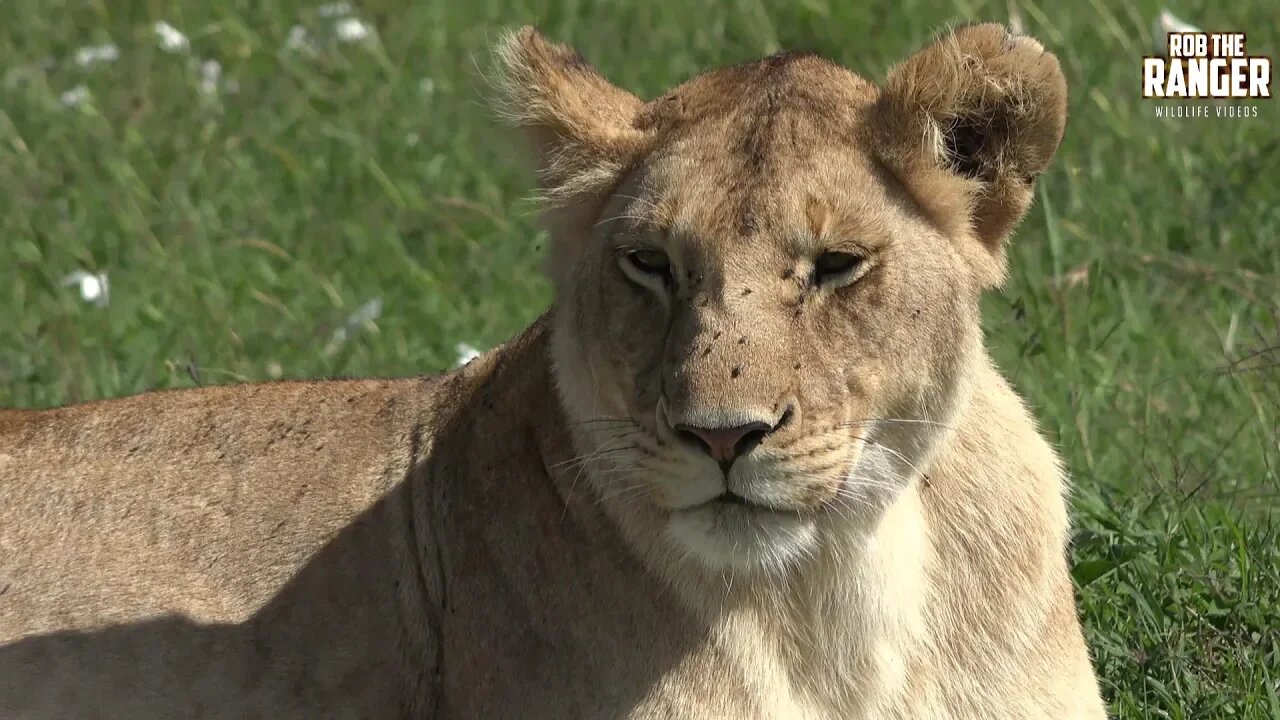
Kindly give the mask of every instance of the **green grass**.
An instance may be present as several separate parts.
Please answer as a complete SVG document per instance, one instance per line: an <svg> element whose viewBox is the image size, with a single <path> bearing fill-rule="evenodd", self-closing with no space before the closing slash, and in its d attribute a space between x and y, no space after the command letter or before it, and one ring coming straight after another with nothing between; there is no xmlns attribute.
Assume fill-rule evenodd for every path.
<svg viewBox="0 0 1280 720"><path fill-rule="evenodd" d="M159 388L275 377L422 373L450 368L460 341L488 348L514 333L539 313L549 294L538 272L544 239L534 227L525 157L484 108L486 47L503 28L535 20L553 37L569 40L615 81L646 96L707 67L789 48L813 48L873 77L947 23L1010 18L1006 0L750 1L692 5L681 0L616 3L500 1L355 2L377 41L342 44L316 4L289 2L90 2L6 0L0 14L0 406L46 406ZM986 305L989 343L1061 450L1076 480L1078 536L1073 555L1089 638L1114 716L1128 718L1280 718L1280 559L1272 517L1280 502L1280 313L1280 104L1262 100L1258 118L1157 120L1137 81L1158 3L1018 3L1025 27L1059 54L1072 86L1068 137L1012 250L1013 277ZM1171 8L1207 29L1248 31L1250 52L1278 56L1280 9L1272 0L1194 1ZM110 304L87 304L62 279L77 268L110 275ZM118 61L81 68L72 60L77 47L109 41L120 46ZM151 25L165 19L191 36L188 53L160 50ZM351 326L346 341L323 350L356 309L378 298L382 315ZM217 59L222 69L218 94L203 94L197 59ZM284 49L293 26L304 27L314 46L308 51ZM89 92L85 104L67 108L60 97L80 84Z"/></svg>

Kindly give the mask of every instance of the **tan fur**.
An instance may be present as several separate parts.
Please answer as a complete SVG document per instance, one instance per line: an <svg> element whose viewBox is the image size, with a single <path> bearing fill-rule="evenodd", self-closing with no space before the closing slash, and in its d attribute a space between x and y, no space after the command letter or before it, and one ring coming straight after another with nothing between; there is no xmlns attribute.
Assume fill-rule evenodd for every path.
<svg viewBox="0 0 1280 720"><path fill-rule="evenodd" d="M883 89L818 56L784 55L704 74L648 103L610 85L575 53L524 29L499 45L506 114L532 136L555 240L553 309L520 337L443 378L285 383L167 392L40 412L0 411L0 717L842 718L1099 718L1105 715L1076 614L1067 562L1066 484L1058 460L984 350L978 321L978 294L1004 276L1004 246L1063 133L1066 89L1056 61L1034 41L986 24L949 33L890 72ZM775 426L726 473L674 428L751 423ZM813 275L814 259L828 250L856 254L862 262L835 281ZM627 257L638 249L666 254L670 278L638 270ZM728 488L748 504L716 501Z"/></svg>

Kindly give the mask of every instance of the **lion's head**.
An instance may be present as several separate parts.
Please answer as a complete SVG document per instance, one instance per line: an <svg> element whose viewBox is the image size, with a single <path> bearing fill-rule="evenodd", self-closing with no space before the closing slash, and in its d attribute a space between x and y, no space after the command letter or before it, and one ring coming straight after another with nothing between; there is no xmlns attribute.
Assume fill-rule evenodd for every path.
<svg viewBox="0 0 1280 720"><path fill-rule="evenodd" d="M1044 169L1063 136L1066 90L1057 60L1036 41L982 24L949 33L892 70L882 88L815 54L784 54L703 74L647 103L608 83L577 54L527 29L509 35L499 47L507 112L534 140L554 244L549 263L556 288L553 342L557 379L584 473L616 514L649 517L646 527L671 548L720 567L780 569L819 551L829 533L873 519L922 469L966 399L969 371L981 356L978 295L1004 277L1006 239L1031 202L1033 179Z"/></svg>

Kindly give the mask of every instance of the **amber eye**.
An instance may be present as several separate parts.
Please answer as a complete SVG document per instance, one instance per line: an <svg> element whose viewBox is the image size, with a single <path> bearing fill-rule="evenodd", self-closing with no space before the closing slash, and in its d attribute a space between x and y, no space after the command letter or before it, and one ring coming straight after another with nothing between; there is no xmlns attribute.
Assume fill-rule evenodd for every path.
<svg viewBox="0 0 1280 720"><path fill-rule="evenodd" d="M655 250L638 250L629 253L626 257L628 262L636 269L647 274L664 276L669 274L670 268L669 260L665 253Z"/></svg>
<svg viewBox="0 0 1280 720"><path fill-rule="evenodd" d="M814 260L813 280L815 285L841 281L849 279L859 267L862 261L861 257L852 253L834 251L822 253Z"/></svg>

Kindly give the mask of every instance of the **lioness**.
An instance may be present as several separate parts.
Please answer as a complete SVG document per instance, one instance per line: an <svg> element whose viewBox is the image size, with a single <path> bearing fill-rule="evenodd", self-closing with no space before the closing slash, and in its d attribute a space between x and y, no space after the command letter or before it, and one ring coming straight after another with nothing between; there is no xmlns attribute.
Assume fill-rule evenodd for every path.
<svg viewBox="0 0 1280 720"><path fill-rule="evenodd" d="M557 295L550 311L519 337L446 376L393 380L287 382L153 393L51 410L0 415L0 718L286 717L565 718L1103 718L1104 712L1077 617L1064 551L1068 522L1061 465L982 346L977 299L1005 275L1005 245L1064 132L1066 89L1057 61L1034 40L983 24L948 33L891 71L882 88L817 55L785 54L704 74L647 103L608 83L575 53L524 28L498 46L507 111L535 144L554 242L549 265Z"/></svg>

